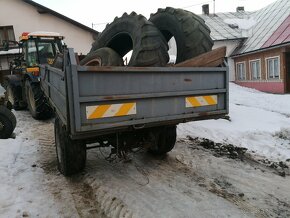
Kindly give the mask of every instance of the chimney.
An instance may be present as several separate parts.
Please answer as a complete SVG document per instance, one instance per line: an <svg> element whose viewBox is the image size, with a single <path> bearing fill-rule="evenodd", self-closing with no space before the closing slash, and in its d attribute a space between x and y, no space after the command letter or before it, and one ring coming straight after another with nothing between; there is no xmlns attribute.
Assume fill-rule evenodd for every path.
<svg viewBox="0 0 290 218"><path fill-rule="evenodd" d="M244 6L239 6L236 8L236 12L244 12L245 10L244 11Z"/></svg>
<svg viewBox="0 0 290 218"><path fill-rule="evenodd" d="M206 5L202 5L202 14L205 15L209 15L209 4L204 4Z"/></svg>

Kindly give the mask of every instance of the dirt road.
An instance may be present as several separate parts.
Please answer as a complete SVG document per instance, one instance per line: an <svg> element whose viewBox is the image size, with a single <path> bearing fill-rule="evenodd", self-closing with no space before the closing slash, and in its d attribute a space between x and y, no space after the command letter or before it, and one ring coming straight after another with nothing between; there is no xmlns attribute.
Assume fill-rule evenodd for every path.
<svg viewBox="0 0 290 218"><path fill-rule="evenodd" d="M247 157L243 161L239 158L233 159L223 155L216 155L216 151L207 149L201 146L198 140L179 139L174 150L166 156L157 158L142 151L130 155L131 161L127 162L115 160L112 164L103 158L109 153L107 149L93 149L88 151L87 167L83 173L69 178L65 178L57 172L52 121L44 122L34 121L27 112L18 112L17 115L19 128L29 121L30 125L18 131L16 137L21 137L25 140L18 150L15 162L10 164L8 168L6 187L12 189L12 194L7 196L5 201L0 199L0 217L11 216L17 217L151 217L290 217L290 194L289 190L290 182L289 170L285 168L285 175L281 176L278 171ZM1 202L6 202L5 206Z"/></svg>

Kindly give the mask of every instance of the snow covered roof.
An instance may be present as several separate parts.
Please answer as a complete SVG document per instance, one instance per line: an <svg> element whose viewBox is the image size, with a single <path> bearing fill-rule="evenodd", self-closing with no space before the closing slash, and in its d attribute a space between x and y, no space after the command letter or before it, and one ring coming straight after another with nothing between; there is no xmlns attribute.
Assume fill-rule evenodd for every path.
<svg viewBox="0 0 290 218"><path fill-rule="evenodd" d="M250 16L254 13L252 12L245 12L239 11L241 12L216 13L218 14L212 15L201 15L201 16L205 21L211 30L211 38L214 40L228 40L240 38L245 38L244 31L242 30L250 28L254 24L254 20L250 20Z"/></svg>
<svg viewBox="0 0 290 218"><path fill-rule="evenodd" d="M15 54L19 54L19 48L15 48L17 49L11 49L7 51L0 51L0 56L3 55Z"/></svg>
<svg viewBox="0 0 290 218"><path fill-rule="evenodd" d="M201 15L211 30L211 36L213 40L223 40L246 39L243 44L235 54L241 54L280 44L283 43L290 42L290 0L278 0L277 1L255 12L248 12L244 11L225 13L218 13L215 15Z"/></svg>

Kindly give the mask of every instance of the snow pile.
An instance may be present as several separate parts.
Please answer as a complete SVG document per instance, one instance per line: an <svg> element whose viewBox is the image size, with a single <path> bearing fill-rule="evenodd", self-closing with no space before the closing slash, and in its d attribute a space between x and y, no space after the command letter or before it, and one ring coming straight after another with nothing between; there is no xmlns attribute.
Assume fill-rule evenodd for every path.
<svg viewBox="0 0 290 218"><path fill-rule="evenodd" d="M263 156L275 161L284 161L290 158L290 118L290 95L277 95L264 93L251 89L238 86L234 84L230 84L230 120L221 119L217 120L198 121L179 125L178 130L179 137L183 138L187 136L206 138L218 142L230 143L239 146L247 148L259 156Z"/></svg>
<svg viewBox="0 0 290 218"><path fill-rule="evenodd" d="M228 24L237 26L240 29L247 30L253 27L257 22L254 18L250 17L252 18L246 19L237 19L239 18L231 19L224 19L224 22Z"/></svg>

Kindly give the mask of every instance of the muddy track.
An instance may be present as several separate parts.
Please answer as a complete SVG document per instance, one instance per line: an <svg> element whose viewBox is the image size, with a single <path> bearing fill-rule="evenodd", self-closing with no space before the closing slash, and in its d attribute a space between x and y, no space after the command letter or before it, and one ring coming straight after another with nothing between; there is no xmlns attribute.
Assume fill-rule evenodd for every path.
<svg viewBox="0 0 290 218"><path fill-rule="evenodd" d="M61 217L191 217L214 217L219 216L248 217L290 217L290 211L289 176L284 177L278 176L276 170L262 164L243 155L243 162L239 158L233 159L226 156L217 156L214 151L209 150L194 144L195 142L188 140L178 140L175 149L166 156L158 157L150 155L143 151L132 155L130 162L117 161L116 163L110 163L104 159L104 155L109 153L105 150L92 149L88 151L88 161L84 172L70 178L63 177L57 170L52 121L42 122L36 121L28 116L22 116L23 121L32 123L26 133L29 140L34 140L38 143L36 167L43 169L44 178L40 178L43 190L49 192L53 197L55 205L58 205L56 214Z"/></svg>

